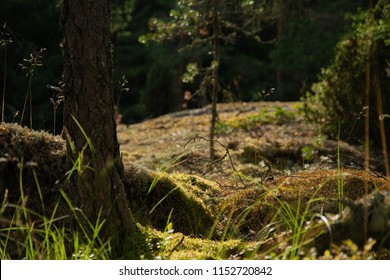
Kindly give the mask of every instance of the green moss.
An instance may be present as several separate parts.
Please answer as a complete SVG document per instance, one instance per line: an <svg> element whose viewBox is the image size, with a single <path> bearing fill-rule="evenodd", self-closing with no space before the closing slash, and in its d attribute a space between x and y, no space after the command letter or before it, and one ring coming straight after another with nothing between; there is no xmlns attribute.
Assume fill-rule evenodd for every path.
<svg viewBox="0 0 390 280"><path fill-rule="evenodd" d="M258 128L263 124L276 123L284 123L295 120L300 114L300 105L296 103L295 107L287 109L281 106L276 106L260 110L260 111L254 114L247 114L238 116L225 120L221 120L217 122L216 127L216 133L221 135L225 135L231 133L241 130L248 131L254 130Z"/></svg>
<svg viewBox="0 0 390 280"><path fill-rule="evenodd" d="M164 232L148 227L143 227L143 232L147 238L147 242L156 259L187 260L191 259L202 260L219 260L233 258L252 248L254 243L247 242L243 242L239 240L231 240L223 242L186 236L180 233Z"/></svg>
<svg viewBox="0 0 390 280"><path fill-rule="evenodd" d="M40 186L43 197L50 203L55 203L57 200L55 188L59 185L55 184L65 173L65 143L63 139L43 131L36 131L14 124L4 123L0 123L0 194L3 196L7 188L8 192L8 199L10 203L17 203L20 197L20 182L23 186L23 191L29 198L29 207L35 210L41 209L38 197L38 192L36 183L33 172L35 173Z"/></svg>
<svg viewBox="0 0 390 280"><path fill-rule="evenodd" d="M162 172L156 172L137 167L130 163L126 163L126 182L125 180L126 191L132 199L129 199L132 210L136 218L140 223L150 225L158 229L162 230L166 227L169 216L172 210L171 221L174 229L179 232L190 235L207 235L214 223L214 216L210 209L206 206L205 201L212 199L213 195L217 190L217 187L212 183L198 177L179 174L169 174Z"/></svg>

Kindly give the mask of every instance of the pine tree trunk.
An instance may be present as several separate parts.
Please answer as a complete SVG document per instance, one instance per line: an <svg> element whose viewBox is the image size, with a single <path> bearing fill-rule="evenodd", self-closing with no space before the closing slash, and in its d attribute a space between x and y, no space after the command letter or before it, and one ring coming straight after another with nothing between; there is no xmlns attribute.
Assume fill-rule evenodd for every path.
<svg viewBox="0 0 390 280"><path fill-rule="evenodd" d="M65 83L64 92L64 126L69 136L67 148L67 156L68 168L71 169L77 158L81 159L82 167L80 172L75 171L70 181L70 194L73 205L81 209L87 219L93 224L98 220L99 215L105 222L100 235L104 240L110 239L113 258L122 256L131 248L126 248L128 242L136 231L136 226L129 209L122 181L124 172L120 156L119 145L117 140L113 98L113 65L110 38L110 31L111 13L109 0L64 0L62 4L61 25L64 36L63 48L64 52L64 79ZM92 145L88 145L87 137L91 140ZM81 130L76 121L78 121L85 134ZM75 154L71 148L72 144L75 148Z"/></svg>
<svg viewBox="0 0 390 280"><path fill-rule="evenodd" d="M215 160L215 147L214 143L215 137L215 127L218 117L217 107L219 86L219 70L220 58L219 47L220 49L219 43L220 35L219 31L220 25L219 27L218 4L218 0L213 0L213 11L212 13L214 34L213 35L213 45L212 80L212 88L211 99L212 103L211 105L211 109L212 117L211 115L210 136L210 160Z"/></svg>
<svg viewBox="0 0 390 280"><path fill-rule="evenodd" d="M280 92L281 92L282 82L282 75L281 70L279 65L278 65L275 72L276 82L276 89ZM281 14L277 19L277 41L280 41L282 37L283 29L283 19Z"/></svg>

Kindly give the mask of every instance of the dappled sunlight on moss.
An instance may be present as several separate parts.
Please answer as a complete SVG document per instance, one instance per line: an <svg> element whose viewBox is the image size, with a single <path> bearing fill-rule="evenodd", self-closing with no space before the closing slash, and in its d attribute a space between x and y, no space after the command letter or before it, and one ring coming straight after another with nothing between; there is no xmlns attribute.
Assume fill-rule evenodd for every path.
<svg viewBox="0 0 390 280"><path fill-rule="evenodd" d="M219 104L221 124L226 124L228 129L218 134L217 161L208 160L208 139L201 137L208 134L209 118L207 108L195 112L185 111L164 116L128 127L121 125L118 129L125 174L124 179L126 194L132 213L148 243L151 254L144 254L143 258L178 259L264 259L317 258L317 252L313 249L320 240L317 236L326 236L328 227L341 228L340 233L333 235L338 238L349 227L351 218L342 220L342 210L362 198L367 193L390 190L389 182L376 171L370 172L362 170L361 159L363 154L360 147L330 140L316 134L312 128L303 122L299 110L300 103L275 103ZM37 175L37 179L42 188L45 201L57 201L58 191L66 177L65 155L66 149L64 140L44 132L33 131L14 124L0 124L0 189L3 194L8 188L8 199L16 201L20 198L19 187L20 174L30 203L40 207L33 170ZM365 255L360 248L354 253L345 255L339 252L345 249L341 239L337 243L339 251L335 249L325 256L321 251L319 258L336 258L371 257L386 258L386 254L378 255L375 247ZM373 159L373 170L381 170L377 160ZM338 146L340 151L340 163L336 162ZM354 240L356 235L344 234ZM23 161L23 172L18 172ZM378 240L383 237L377 233Z"/></svg>
<svg viewBox="0 0 390 280"><path fill-rule="evenodd" d="M125 186L129 197L136 198L129 201L136 218L143 223L150 224L156 228L163 229L166 225L170 211L172 210L172 221L175 225L177 231L187 234L199 235L197 234L207 235L213 224L213 214L206 205L205 201L212 199L212 192L218 190L216 186L212 183L202 179L179 174L171 175L167 173L152 171L140 168L138 172L134 172L134 166L126 162L126 177ZM207 184L210 186L206 189Z"/></svg>
<svg viewBox="0 0 390 280"><path fill-rule="evenodd" d="M180 233L166 232L162 232L149 227L142 227L142 230L147 237L147 241L154 254L156 259L166 259L183 260L198 259L196 260L204 259L215 260L241 258L245 251L248 250L256 245L255 243L246 243L239 240L231 240L223 242L219 241L214 241L207 239L188 236L184 236Z"/></svg>

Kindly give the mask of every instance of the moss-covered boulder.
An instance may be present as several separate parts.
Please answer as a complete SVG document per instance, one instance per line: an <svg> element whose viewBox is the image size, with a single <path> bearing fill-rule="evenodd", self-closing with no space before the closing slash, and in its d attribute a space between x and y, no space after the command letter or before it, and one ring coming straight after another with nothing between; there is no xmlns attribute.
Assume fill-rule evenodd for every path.
<svg viewBox="0 0 390 280"><path fill-rule="evenodd" d="M196 235L204 235L208 234L214 223L214 216L210 208L205 203L209 204L220 190L218 186L211 182L196 176L181 174L170 174L148 170L130 163L126 161L125 165L126 179L125 184L130 204L136 219L143 223L150 224L163 231L170 222L175 230L185 234Z"/></svg>
<svg viewBox="0 0 390 280"><path fill-rule="evenodd" d="M39 192L41 192L44 203L55 205L60 197L59 188L63 188L67 194L68 187L66 183L66 147L65 142L61 137L52 135L46 132L36 131L14 124L0 123L0 193L2 198L6 199L8 203L19 204L21 196L21 189L26 199L24 205L30 209L42 211L42 207ZM219 189L215 184L197 177L180 174L171 175L152 171L129 163L125 163L125 177L124 181L129 202L132 210L140 223L145 224L164 230L167 223L171 222L175 230L186 234L199 235L205 235L212 228L214 221L213 214L205 204L205 200L210 200Z"/></svg>
<svg viewBox="0 0 390 280"><path fill-rule="evenodd" d="M39 203L39 209L42 209L38 199L38 185L45 201L53 201L53 194L55 196L58 181L65 175L65 142L61 137L52 135L46 132L40 131L36 131L14 124L0 123L0 193L2 197L7 191L8 195L7 200L12 203L17 203L21 196L21 189L30 201L35 201L29 204L33 209L35 203Z"/></svg>
<svg viewBox="0 0 390 280"><path fill-rule="evenodd" d="M308 221L315 215L336 214L340 211L339 205L340 199L347 199L353 201L360 199L365 195L367 186L367 193L369 194L376 190L385 190L389 189L389 184L386 179L375 174L360 170L344 169L340 171L334 170L321 170L297 173L295 174L276 177L262 184L258 184L251 187L238 190L234 189L226 190L224 199L221 202L221 209L225 209L223 215L230 218L231 228L236 230L236 233L245 235L250 238L257 238L258 234L262 232L265 227L271 223L281 221L285 222L287 211L291 211L295 215L304 215Z"/></svg>

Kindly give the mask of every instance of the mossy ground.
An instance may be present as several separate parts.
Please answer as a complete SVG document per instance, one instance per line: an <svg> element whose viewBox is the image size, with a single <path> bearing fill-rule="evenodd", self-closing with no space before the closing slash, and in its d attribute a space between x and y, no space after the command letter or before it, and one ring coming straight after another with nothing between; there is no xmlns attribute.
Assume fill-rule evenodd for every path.
<svg viewBox="0 0 390 280"><path fill-rule="evenodd" d="M289 258L288 252L297 229L290 225L294 218L303 219L302 230L305 234L300 241L302 248L301 257L311 257L310 243L320 231L307 228L316 223L323 229L325 223L317 216L328 217L329 221L340 212L340 198L352 201L363 197L366 192L389 189L388 180L380 175L382 159L373 153L371 165L373 172L363 171L363 153L361 147L324 138L305 122L302 116L300 103L263 103L223 104L218 106L219 120L217 127L217 155L221 158L212 162L208 160L208 133L210 118L207 109L179 112L129 126L121 125L117 128L125 170L125 187L132 211L146 237L154 258L171 259L228 259L263 258ZM64 141L45 132L35 132L14 124L0 124L0 191L2 196L8 188L7 202L17 204L20 196L20 177L29 200L26 206L36 209L40 207L37 193L36 182L42 187L45 201L57 201L58 191L65 174L65 148ZM2 224L7 225L6 212L3 212ZM337 250L333 248L333 255L340 255ZM21 165L24 171L20 172Z"/></svg>

